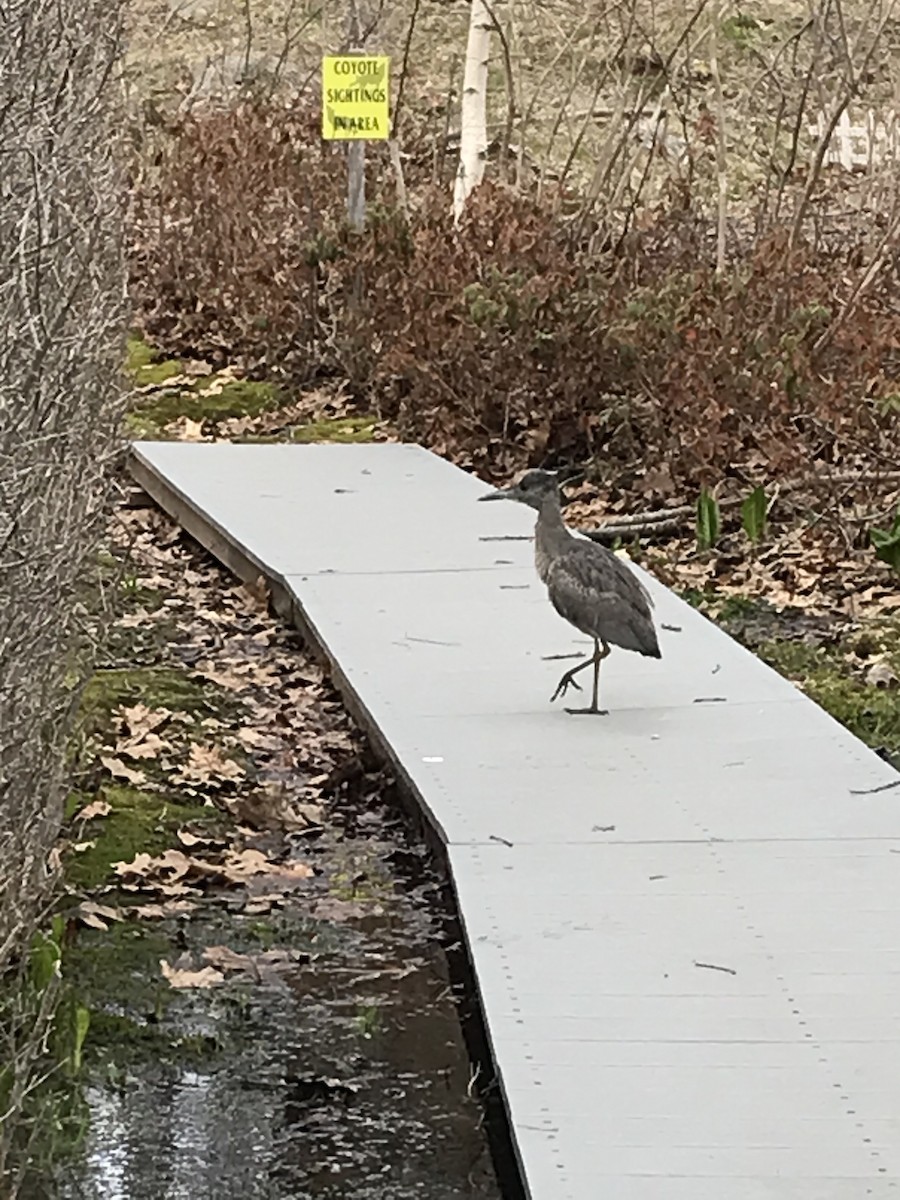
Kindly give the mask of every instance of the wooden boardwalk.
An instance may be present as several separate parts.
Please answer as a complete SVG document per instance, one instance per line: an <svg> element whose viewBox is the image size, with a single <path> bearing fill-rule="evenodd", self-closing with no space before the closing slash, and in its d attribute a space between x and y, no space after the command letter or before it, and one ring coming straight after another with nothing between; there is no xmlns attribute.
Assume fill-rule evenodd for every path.
<svg viewBox="0 0 900 1200"><path fill-rule="evenodd" d="M391 759L444 842L525 1187L533 1200L900 1200L900 787L897 773L795 689L651 578L664 653L661 663L615 651L603 668L607 718L570 718L548 699L567 662L552 658L588 648L552 611L532 567L532 514L518 506L475 504L485 485L420 448L394 445L316 446L144 443L134 447L133 474L152 496L218 557L245 578L265 573L278 597L326 653L348 704Z"/></svg>

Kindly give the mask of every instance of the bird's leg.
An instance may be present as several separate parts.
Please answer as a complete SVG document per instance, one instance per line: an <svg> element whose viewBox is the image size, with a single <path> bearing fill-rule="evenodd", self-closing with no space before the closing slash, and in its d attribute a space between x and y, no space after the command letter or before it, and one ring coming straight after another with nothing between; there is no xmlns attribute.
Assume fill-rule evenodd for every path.
<svg viewBox="0 0 900 1200"><path fill-rule="evenodd" d="M551 698L551 702L564 695L570 686L574 687L577 690L581 690L580 684L575 681L574 675L590 666L594 658L590 658L567 671L560 680Z"/></svg>
<svg viewBox="0 0 900 1200"><path fill-rule="evenodd" d="M567 708L566 712L573 715L606 715L606 710L600 710L598 706L599 694L599 678L601 662L610 654L610 648L605 641L601 643L600 639L595 639L595 648L594 657L588 662L594 666L592 701L590 707L577 709Z"/></svg>

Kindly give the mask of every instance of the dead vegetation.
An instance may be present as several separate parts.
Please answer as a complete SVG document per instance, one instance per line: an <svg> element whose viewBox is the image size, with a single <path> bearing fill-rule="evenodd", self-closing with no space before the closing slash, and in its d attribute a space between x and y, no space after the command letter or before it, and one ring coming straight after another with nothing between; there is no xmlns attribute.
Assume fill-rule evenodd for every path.
<svg viewBox="0 0 900 1200"><path fill-rule="evenodd" d="M124 314L119 181L114 152L117 118L109 78L119 50L117 5L104 3L29 3L4 5L0 28L0 319L3 331L0 352L0 980L0 1188L5 1196L17 1196L41 1099L35 1092L46 1072L45 1047L51 1032L59 983L59 945L45 924L54 884L53 848L63 810L65 741L71 718L77 614L74 603L76 577L96 535L121 413L120 368Z"/></svg>
<svg viewBox="0 0 900 1200"><path fill-rule="evenodd" d="M152 920L190 913L206 896L237 888L243 895L241 911L264 915L295 897L298 889L309 897L313 874L303 850L323 835L325 801L344 780L365 776L363 747L321 671L300 648L299 637L270 616L266 588L230 584L169 521L150 508L123 508L111 518L104 551L108 562L121 564L122 574L91 622L105 650L82 698L72 754L69 835L64 846L71 892L85 898L78 911L92 928L102 928L104 919ZM376 787L376 771L367 786Z"/></svg>
<svg viewBox="0 0 900 1200"><path fill-rule="evenodd" d="M617 6L496 8L490 81L491 115L487 179L456 226L448 198L455 170L458 74L450 28L466 29L464 7L422 6L363 14L370 48L395 52L397 154L369 146L370 227L361 238L346 230L342 153L319 138L315 65L320 46L335 45L336 10L271 7L264 28L222 4L207 13L215 38L243 42L245 76L212 92L177 89L153 127L136 182L132 247L133 296L141 330L167 354L194 355L301 389L326 379L346 382L359 412L373 413L405 436L496 476L530 464L578 466L603 479L607 499L692 504L699 488L739 489L849 464L870 474L890 458L896 391L894 288L900 209L891 100L897 67L892 5L864 10L832 0L811 6L646 5L638 0ZM867 158L840 140L842 121L862 119L871 105ZM253 55L277 56L275 73L251 73ZM176 25L175 42L186 53L191 15Z"/></svg>
<svg viewBox="0 0 900 1200"><path fill-rule="evenodd" d="M479 189L456 229L443 192L421 180L410 224L390 208L392 181L387 160L381 160L369 230L362 239L345 232L335 153L322 147L310 119L252 98L224 112L196 113L181 125L138 201L133 252L134 291L143 330L167 351L220 363L229 357L251 374L264 374L295 387L329 376L348 380L359 409L387 419L401 435L492 473L504 474L527 463L601 465L605 482L662 501L728 480L783 479L818 463L835 466L849 458L889 456L894 413L896 267L892 258L850 305L853 275L869 260L863 231L842 240L811 234L826 220L838 177L826 171L806 201L811 236L792 245L789 228L777 227L741 246L723 275L716 267L715 224L680 204L656 211L622 243L579 234L578 223L558 212L554 193L540 200L494 183Z"/></svg>

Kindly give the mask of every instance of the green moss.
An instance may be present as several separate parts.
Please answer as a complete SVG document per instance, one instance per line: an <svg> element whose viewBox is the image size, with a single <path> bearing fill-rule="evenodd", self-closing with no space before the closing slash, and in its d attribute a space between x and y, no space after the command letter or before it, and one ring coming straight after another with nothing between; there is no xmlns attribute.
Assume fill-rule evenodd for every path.
<svg viewBox="0 0 900 1200"><path fill-rule="evenodd" d="M167 381L184 373L184 364L176 360L163 360L152 347L137 337L128 340L127 371L137 386L158 385L154 390L141 394L126 419L129 434L137 438L153 438L164 436L166 429L181 419L214 424L228 419L246 417L255 418L284 406L286 397L281 390L267 381L237 380L215 373L165 387ZM330 420L311 422L295 427L289 434L290 440L302 443L322 442L351 443L372 441L377 418L364 414ZM276 436L250 434L244 440L262 442L284 440Z"/></svg>
<svg viewBox="0 0 900 1200"><path fill-rule="evenodd" d="M84 842L97 838L97 845L72 858L70 875L81 887L92 887L108 878L110 863L131 859L139 850L155 854L172 843L175 828L188 820L209 818L211 809L183 804L167 785L166 764L154 758L138 760L131 765L157 784L157 790L145 790L106 782L99 792L94 791L100 778L97 757L100 744L115 744L115 735L111 731L118 708L139 704L170 710L181 734L190 736L198 722L211 715L229 720L236 710L236 701L208 685L198 683L176 668L154 667L96 671L83 692L69 747L70 776L83 790L74 793L68 804L70 815L96 796L111 804L114 812L92 824L78 839Z"/></svg>
<svg viewBox="0 0 900 1200"><path fill-rule="evenodd" d="M211 1035L187 1033L177 1033L154 1020L146 1021L111 1012L97 1011L92 1017L87 1049L87 1063L95 1072L100 1065L108 1076L113 1068L133 1070L141 1062L177 1061L180 1067L197 1066L214 1058L219 1048L219 1041ZM173 998L160 988L157 992L157 1013L152 1014L155 1019Z"/></svg>
<svg viewBox="0 0 900 1200"><path fill-rule="evenodd" d="M866 681L864 673L838 651L793 641L772 640L759 645L758 654L783 675L797 683L807 695L871 747L885 747L892 755L900 752L900 706L896 690L879 688ZM900 650L887 658L895 672L900 676ZM897 646L897 631L895 627L893 633L877 639L883 644ZM844 651L853 649L852 640L843 647ZM872 638L871 632L861 636Z"/></svg>
<svg viewBox="0 0 900 1200"><path fill-rule="evenodd" d="M244 935L250 943L257 944L265 950L271 949L275 945L277 940L276 931L271 921L255 920L244 925L243 930Z"/></svg>
<svg viewBox="0 0 900 1200"><path fill-rule="evenodd" d="M107 930L81 929L72 943L67 947L63 963L64 976L69 990L91 1012L91 1024L86 1045L88 1053L101 1042L104 1031L115 1041L125 1039L124 1050L130 1054L136 1030L158 1019L171 997L171 989L161 975L159 964L171 951L171 943L165 932L157 928L124 921L112 924Z"/></svg>
<svg viewBox="0 0 900 1200"><path fill-rule="evenodd" d="M692 587L688 587L679 590L677 594L688 604L697 609L704 610L714 599L714 594L706 590Z"/></svg>
<svg viewBox="0 0 900 1200"><path fill-rule="evenodd" d="M182 418L197 421L219 422L230 418L259 416L263 413L275 410L284 403L283 394L270 383L248 380L228 380L219 387L216 376L206 376L193 381L185 386L152 392L141 398L128 419L131 432L143 436L156 433Z"/></svg>
<svg viewBox="0 0 900 1200"><path fill-rule="evenodd" d="M204 806L184 804L160 791L148 791L109 782L95 796L109 803L111 811L79 833L79 841L93 843L79 853L70 854L66 870L70 882L85 890L109 880L113 863L132 860L138 852L157 854L174 843L176 830L188 820L210 820L215 814ZM211 687L194 680L179 668L154 666L96 671L82 693L71 745L71 756L74 774L82 757L91 764L96 756L96 739L108 739L115 714L120 707L141 703L150 708L166 708L195 722L209 715L226 716L231 702ZM133 765L165 786L164 768L154 760L144 760ZM94 797L94 793L74 792L67 805L67 816L71 817ZM87 771L88 779L95 778L92 770Z"/></svg>
<svg viewBox="0 0 900 1200"><path fill-rule="evenodd" d="M132 336L127 339L126 362L126 372L137 386L160 385L183 372L181 361L170 359L163 359L160 354L140 338Z"/></svg>
<svg viewBox="0 0 900 1200"><path fill-rule="evenodd" d="M157 352L136 334L132 334L127 337L126 348L126 371L133 376L137 371L150 365L158 358Z"/></svg>
<svg viewBox="0 0 900 1200"><path fill-rule="evenodd" d="M744 12L738 11L737 13L726 18L722 23L720 28L724 37L738 47L742 49L749 45L761 27L759 22Z"/></svg>
<svg viewBox="0 0 900 1200"><path fill-rule="evenodd" d="M823 659L823 651L818 647L797 641L769 640L760 645L758 652L761 658L785 676L799 682L808 677L817 670L822 670ZM828 671L837 670L836 666L829 665Z"/></svg>
<svg viewBox="0 0 900 1200"><path fill-rule="evenodd" d="M120 1053L131 1064L136 1059L147 1058L158 1054L161 1041L161 1032L155 1023L146 1023L118 1013L95 1010L92 1014L88 1043L89 1061L101 1057L107 1061L112 1057L118 1058Z"/></svg>
<svg viewBox="0 0 900 1200"><path fill-rule="evenodd" d="M152 385L161 386L169 380L181 374L183 369L181 362L174 360L161 360L140 369L135 376L135 382L139 385Z"/></svg>
<svg viewBox="0 0 900 1200"><path fill-rule="evenodd" d="M165 427L182 418L191 420L216 422L235 417L254 416L276 409L285 402L283 395L274 385L262 381L238 380L212 373L166 387L167 382L185 373L185 364L179 360L163 358L158 352L139 337L131 336L127 343L126 371L136 386L154 389L138 397L134 408L126 420L130 431L134 436L157 436Z"/></svg>
<svg viewBox="0 0 900 1200"><path fill-rule="evenodd" d="M723 598L715 604L715 611L716 619L726 624L730 621L770 615L775 611L765 600L740 596L728 596Z"/></svg>
<svg viewBox="0 0 900 1200"><path fill-rule="evenodd" d="M330 895L336 899L363 903L385 901L394 895L394 882L375 849L364 845L351 843L334 848L328 879Z"/></svg>
<svg viewBox="0 0 900 1200"><path fill-rule="evenodd" d="M124 557L120 558L102 547L93 560L86 565L77 583L77 594L79 602L92 613L108 612L111 607L118 612L127 612L142 608L151 613L160 607L164 598L160 590L142 585L134 565Z"/></svg>
<svg viewBox="0 0 900 1200"><path fill-rule="evenodd" d="M126 413L124 422L127 435L136 441L145 440L172 440L173 435L166 435L165 431L158 425L152 417L143 415L139 410Z"/></svg>
<svg viewBox="0 0 900 1200"><path fill-rule="evenodd" d="M734 595L723 596L711 588L684 588L679 593L683 600L725 626L730 622L744 620L755 617L770 617L777 619L776 610L764 599Z"/></svg>
<svg viewBox="0 0 900 1200"><path fill-rule="evenodd" d="M174 843L177 830L189 821L209 823L217 819L214 810L198 804L184 804L162 794L114 784L102 786L94 798L78 792L73 807L76 811L96 797L110 805L109 813L90 822L78 833L88 848L70 853L66 866L67 881L78 889L90 890L114 879L113 864L122 861L132 861L138 853L160 854Z"/></svg>
<svg viewBox="0 0 900 1200"><path fill-rule="evenodd" d="M300 443L328 442L344 444L372 442L377 419L369 414L309 423L297 427L292 431L291 440Z"/></svg>
<svg viewBox="0 0 900 1200"><path fill-rule="evenodd" d="M82 694L76 728L79 734L88 736L108 730L113 715L120 706L141 703L151 708L167 708L173 712L186 713L193 716L206 716L223 711L221 699L212 688L188 677L184 671L174 667L154 666L99 670L94 673Z"/></svg>

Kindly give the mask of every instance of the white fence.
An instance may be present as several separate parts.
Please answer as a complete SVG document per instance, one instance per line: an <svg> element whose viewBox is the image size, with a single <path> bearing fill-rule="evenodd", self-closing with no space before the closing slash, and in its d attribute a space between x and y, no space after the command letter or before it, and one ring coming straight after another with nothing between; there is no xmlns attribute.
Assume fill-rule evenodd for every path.
<svg viewBox="0 0 900 1200"><path fill-rule="evenodd" d="M847 111L842 114L831 136L824 163L838 165L848 171L868 171L887 162L897 162L900 146L900 124L895 113L876 114L870 110L865 115L862 123L854 123ZM816 122L807 126L808 132L818 145L826 135L829 121L824 113L820 113Z"/></svg>

